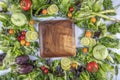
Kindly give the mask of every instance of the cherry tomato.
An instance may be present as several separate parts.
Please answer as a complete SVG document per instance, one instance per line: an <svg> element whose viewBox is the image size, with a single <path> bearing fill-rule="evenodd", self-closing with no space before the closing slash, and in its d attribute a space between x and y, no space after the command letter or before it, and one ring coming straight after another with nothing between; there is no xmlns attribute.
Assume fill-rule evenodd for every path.
<svg viewBox="0 0 120 80"><path fill-rule="evenodd" d="M35 23L35 21L34 20L30 20L29 23L30 25L34 25Z"/></svg>
<svg viewBox="0 0 120 80"><path fill-rule="evenodd" d="M76 69L78 65L77 63L73 63L71 64L71 68L72 68Z"/></svg>
<svg viewBox="0 0 120 80"><path fill-rule="evenodd" d="M44 71L46 68L45 66L41 66L40 69Z"/></svg>
<svg viewBox="0 0 120 80"><path fill-rule="evenodd" d="M47 67L44 71L45 74L48 74L49 71Z"/></svg>
<svg viewBox="0 0 120 80"><path fill-rule="evenodd" d="M30 42L26 42L25 45L26 46L30 46Z"/></svg>
<svg viewBox="0 0 120 80"><path fill-rule="evenodd" d="M8 30L9 34L14 34L14 30L12 29L10 29Z"/></svg>
<svg viewBox="0 0 120 80"><path fill-rule="evenodd" d="M68 13L67 16L70 18L72 18L72 13Z"/></svg>
<svg viewBox="0 0 120 80"><path fill-rule="evenodd" d="M21 35L20 38L21 40L25 40L25 36Z"/></svg>
<svg viewBox="0 0 120 80"><path fill-rule="evenodd" d="M23 31L22 30L21 35L25 36L26 32L27 31Z"/></svg>
<svg viewBox="0 0 120 80"><path fill-rule="evenodd" d="M97 19L94 17L93 17L89 20L93 23L96 23Z"/></svg>
<svg viewBox="0 0 120 80"><path fill-rule="evenodd" d="M20 43L21 45L25 45L26 40L25 42L25 40L21 40Z"/></svg>
<svg viewBox="0 0 120 80"><path fill-rule="evenodd" d="M29 0L21 0L20 3L21 8L26 11L30 10L31 6L32 6L32 2Z"/></svg>
<svg viewBox="0 0 120 80"><path fill-rule="evenodd" d="M92 73L99 71L98 70L98 64L94 61L90 62L87 64L87 70Z"/></svg>
<svg viewBox="0 0 120 80"><path fill-rule="evenodd" d="M42 12L42 14L46 15L48 13L47 10L48 9L43 9Z"/></svg>
<svg viewBox="0 0 120 80"><path fill-rule="evenodd" d="M71 12L75 11L74 10L74 7L70 7L69 10Z"/></svg>
<svg viewBox="0 0 120 80"><path fill-rule="evenodd" d="M19 42L21 39L20 37L22 36L18 36L17 38Z"/></svg>

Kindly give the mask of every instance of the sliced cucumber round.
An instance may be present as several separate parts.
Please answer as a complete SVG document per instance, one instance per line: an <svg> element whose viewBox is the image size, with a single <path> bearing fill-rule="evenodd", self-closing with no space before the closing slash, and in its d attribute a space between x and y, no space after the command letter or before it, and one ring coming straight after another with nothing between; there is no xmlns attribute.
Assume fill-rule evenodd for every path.
<svg viewBox="0 0 120 80"><path fill-rule="evenodd" d="M93 55L96 59L101 60L102 60L106 59L108 55L108 51L106 47L102 45L98 45L94 47L93 51Z"/></svg>
<svg viewBox="0 0 120 80"><path fill-rule="evenodd" d="M80 43L84 46L89 46L89 42L90 44L89 39L90 38L84 37L83 37L80 42L82 42Z"/></svg>
<svg viewBox="0 0 120 80"><path fill-rule="evenodd" d="M96 40L92 38L89 38L89 46L95 46L96 44Z"/></svg>
<svg viewBox="0 0 120 80"><path fill-rule="evenodd" d="M18 26L22 26L26 24L27 20L26 16L22 13L13 13L11 17L11 20L14 25Z"/></svg>

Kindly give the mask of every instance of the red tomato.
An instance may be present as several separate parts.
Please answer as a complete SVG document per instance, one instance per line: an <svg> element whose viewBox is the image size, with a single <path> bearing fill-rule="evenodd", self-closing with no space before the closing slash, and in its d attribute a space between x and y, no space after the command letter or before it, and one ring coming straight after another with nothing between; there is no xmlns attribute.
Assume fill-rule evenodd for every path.
<svg viewBox="0 0 120 80"><path fill-rule="evenodd" d="M20 38L21 40L25 40L25 36L21 35Z"/></svg>
<svg viewBox="0 0 120 80"><path fill-rule="evenodd" d="M92 73L99 71L98 70L98 64L94 61L90 62L87 64L87 70Z"/></svg>
<svg viewBox="0 0 120 80"><path fill-rule="evenodd" d="M70 7L69 10L71 12L75 11L74 10L74 7Z"/></svg>
<svg viewBox="0 0 120 80"><path fill-rule="evenodd" d="M47 67L44 71L45 74L48 74L49 71Z"/></svg>
<svg viewBox="0 0 120 80"><path fill-rule="evenodd" d="M26 11L30 10L32 3L30 0L21 0L20 3L21 8Z"/></svg>
<svg viewBox="0 0 120 80"><path fill-rule="evenodd" d="M22 40L21 39L20 36L17 37L18 41Z"/></svg>
<svg viewBox="0 0 120 80"><path fill-rule="evenodd" d="M41 66L40 68L41 70L45 70L47 68L45 66Z"/></svg>
<svg viewBox="0 0 120 80"><path fill-rule="evenodd" d="M23 31L22 30L21 35L25 36L26 32L27 31Z"/></svg>

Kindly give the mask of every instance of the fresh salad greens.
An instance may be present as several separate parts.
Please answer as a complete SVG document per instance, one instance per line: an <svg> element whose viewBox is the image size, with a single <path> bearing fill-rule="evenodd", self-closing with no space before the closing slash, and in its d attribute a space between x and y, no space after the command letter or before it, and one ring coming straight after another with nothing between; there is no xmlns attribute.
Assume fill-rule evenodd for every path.
<svg viewBox="0 0 120 80"><path fill-rule="evenodd" d="M120 33L120 23L115 23L110 25L109 25L107 29L109 30L107 31L113 34Z"/></svg>
<svg viewBox="0 0 120 80"><path fill-rule="evenodd" d="M109 36L107 36L109 31L110 35L118 33L120 33L120 20L110 17L111 14L115 14L116 13L111 0L2 0L4 1L0 1L0 8L2 8L0 12L0 22L2 23L0 33L0 49L5 53L0 55L0 70L3 70L8 68L12 70L11 71L5 75L0 75L0 80L100 80L98 79L105 80L112 80L114 75L114 74L118 75L118 66L120 63L120 55L117 53L113 52L108 48L115 48L119 49L119 39L114 38ZM63 58L60 60L54 60L46 59L38 57L37 53L39 48L40 48L38 40L38 33L35 26L38 22L38 18L47 18L51 16L54 17L61 17L65 18L70 19L79 27L81 28L82 27L85 31L82 37L80 37L80 41L81 47L77 48L76 55L77 56L71 57L67 57ZM114 21L110 26L105 25L105 20ZM30 58L31 55L35 57L35 59L34 60ZM114 64L115 66L112 65Z"/></svg>
<svg viewBox="0 0 120 80"><path fill-rule="evenodd" d="M119 48L120 44L118 39L116 39L109 37L103 37L100 39L100 43L107 47L114 48Z"/></svg>

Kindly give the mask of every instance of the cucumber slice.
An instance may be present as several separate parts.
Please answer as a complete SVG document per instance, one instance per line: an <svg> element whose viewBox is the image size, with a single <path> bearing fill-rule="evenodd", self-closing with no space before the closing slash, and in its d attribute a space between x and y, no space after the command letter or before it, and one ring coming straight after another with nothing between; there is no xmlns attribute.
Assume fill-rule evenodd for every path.
<svg viewBox="0 0 120 80"><path fill-rule="evenodd" d="M84 46L89 46L90 40L89 42L89 38L85 37L83 37L80 42L82 42L80 43Z"/></svg>
<svg viewBox="0 0 120 80"><path fill-rule="evenodd" d="M96 40L92 38L89 38L89 46L95 46L96 44Z"/></svg>
<svg viewBox="0 0 120 80"><path fill-rule="evenodd" d="M102 60L106 59L108 55L108 51L106 47L102 45L98 45L94 47L93 51L93 55L96 59L101 60Z"/></svg>
<svg viewBox="0 0 120 80"><path fill-rule="evenodd" d="M18 26L22 26L26 24L27 20L26 16L22 13L13 13L11 17L11 20L14 25Z"/></svg>

